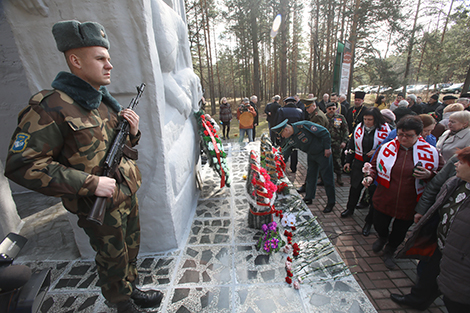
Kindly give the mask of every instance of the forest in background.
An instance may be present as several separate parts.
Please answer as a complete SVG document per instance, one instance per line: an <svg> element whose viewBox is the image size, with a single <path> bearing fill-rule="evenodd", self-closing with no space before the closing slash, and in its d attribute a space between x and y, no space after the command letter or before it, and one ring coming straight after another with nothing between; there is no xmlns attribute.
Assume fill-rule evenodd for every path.
<svg viewBox="0 0 470 313"><path fill-rule="evenodd" d="M445 1L427 0L281 0L199 0L186 0L186 16L194 70L201 80L206 98L210 100L211 115L215 113L219 98L226 96L235 105L240 98L256 94L261 104L270 102L273 95L278 94L283 97L292 95L313 93L317 96L332 92L334 67L338 41L343 43L347 40L351 43L353 52L353 63L350 80L350 88L365 84L395 88L419 83L428 85L449 82L470 84L470 6L467 0L449 0ZM283 18L278 34L274 38L270 37L272 22L279 13Z"/></svg>

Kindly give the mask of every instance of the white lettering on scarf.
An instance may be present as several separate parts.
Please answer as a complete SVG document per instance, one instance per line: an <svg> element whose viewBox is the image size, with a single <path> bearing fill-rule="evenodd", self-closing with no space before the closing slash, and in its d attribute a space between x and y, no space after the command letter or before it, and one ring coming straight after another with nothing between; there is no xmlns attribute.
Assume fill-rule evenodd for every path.
<svg viewBox="0 0 470 313"><path fill-rule="evenodd" d="M362 122L356 128L354 132L355 150L355 158L361 161L364 161L363 156L363 150L362 143L364 135L364 127ZM380 129L376 129L374 135L374 141L373 146L371 150L375 150L388 135L391 130L388 123L382 124Z"/></svg>
<svg viewBox="0 0 470 313"><path fill-rule="evenodd" d="M400 144L396 137L395 139L383 145L378 153L377 160L377 182L389 189L391 176L391 171L396 160ZM423 167L431 171L437 170L439 162L439 157L438 152L434 147L429 144L420 136L417 141L413 146L413 162L416 166L417 162L421 162ZM418 201L424 190L426 183L419 179L416 179L415 186L418 197Z"/></svg>

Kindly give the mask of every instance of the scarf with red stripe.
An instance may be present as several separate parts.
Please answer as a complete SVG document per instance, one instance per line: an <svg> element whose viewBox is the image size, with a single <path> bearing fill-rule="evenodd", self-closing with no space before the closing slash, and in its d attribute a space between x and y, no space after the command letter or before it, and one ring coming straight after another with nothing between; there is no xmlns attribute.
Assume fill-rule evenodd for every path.
<svg viewBox="0 0 470 313"><path fill-rule="evenodd" d="M364 151L363 150L362 143L364 136L364 126L361 122L356 128L354 132L355 152L355 158L360 161L364 161L363 156ZM388 124L386 123L381 125L380 129L375 129L374 138L374 142L372 150L375 150L388 135L391 130Z"/></svg>
<svg viewBox="0 0 470 313"><path fill-rule="evenodd" d="M396 137L395 139L383 145L377 155L377 182L389 189L390 183L392 169L395 163L400 145ZM423 167L431 171L437 170L439 161L439 155L436 148L427 143L420 135L413 147L413 162L416 166L417 162L421 162ZM418 196L417 201L419 199L424 190L426 183L420 179L416 179L415 184L416 192Z"/></svg>

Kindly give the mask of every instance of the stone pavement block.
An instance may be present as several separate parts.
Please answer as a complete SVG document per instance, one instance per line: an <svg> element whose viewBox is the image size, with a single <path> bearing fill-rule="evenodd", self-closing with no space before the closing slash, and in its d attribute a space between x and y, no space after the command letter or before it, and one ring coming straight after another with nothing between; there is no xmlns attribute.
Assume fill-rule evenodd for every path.
<svg viewBox="0 0 470 313"><path fill-rule="evenodd" d="M395 285L400 288L405 287L410 287L414 286L414 282L407 278L394 278L392 280Z"/></svg>

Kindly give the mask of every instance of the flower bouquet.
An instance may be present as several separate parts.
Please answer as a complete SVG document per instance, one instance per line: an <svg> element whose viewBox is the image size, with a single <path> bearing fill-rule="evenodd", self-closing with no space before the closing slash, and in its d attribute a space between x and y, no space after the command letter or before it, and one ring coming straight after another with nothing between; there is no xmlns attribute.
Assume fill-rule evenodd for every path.
<svg viewBox="0 0 470 313"><path fill-rule="evenodd" d="M199 133L202 143L203 149L208 159L209 164L217 173L221 178L221 183L220 188L224 187L225 185L230 186L231 181L230 174L226 158L227 156L223 149L223 145L214 128L211 122L205 118L204 111L200 110L200 111L194 113L197 121Z"/></svg>
<svg viewBox="0 0 470 313"><path fill-rule="evenodd" d="M246 186L247 198L250 205L250 210L248 218L248 223L249 227L260 229L263 224L267 224L272 221L272 214L274 211L274 204L277 187L271 180L269 175L266 170L260 166L259 155L255 152L251 150Z"/></svg>
<svg viewBox="0 0 470 313"><path fill-rule="evenodd" d="M261 229L264 231L264 235L260 238L256 246L258 250L262 248L265 253L270 254L273 252L277 252L286 244L281 238L278 231L277 223L274 221L268 224L264 224Z"/></svg>

